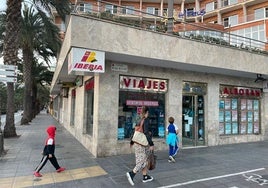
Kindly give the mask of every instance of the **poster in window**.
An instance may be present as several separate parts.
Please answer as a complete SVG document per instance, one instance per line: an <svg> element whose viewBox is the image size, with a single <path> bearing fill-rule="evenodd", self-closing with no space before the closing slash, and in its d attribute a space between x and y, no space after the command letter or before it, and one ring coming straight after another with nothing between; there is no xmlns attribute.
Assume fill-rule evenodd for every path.
<svg viewBox="0 0 268 188"><path fill-rule="evenodd" d="M254 122L258 122L259 120L259 115L258 111L254 111Z"/></svg>
<svg viewBox="0 0 268 188"><path fill-rule="evenodd" d="M222 135L224 134L224 123L219 123L219 134Z"/></svg>
<svg viewBox="0 0 268 188"><path fill-rule="evenodd" d="M247 100L245 99L241 99L241 110L246 110L246 108Z"/></svg>
<svg viewBox="0 0 268 188"><path fill-rule="evenodd" d="M237 99L232 99L232 110L236 110L237 108Z"/></svg>
<svg viewBox="0 0 268 188"><path fill-rule="evenodd" d="M238 134L238 125L235 121L235 123L232 123L232 133L234 134Z"/></svg>
<svg viewBox="0 0 268 188"><path fill-rule="evenodd" d="M259 123L254 123L254 134L260 133L259 132Z"/></svg>
<svg viewBox="0 0 268 188"><path fill-rule="evenodd" d="M241 128L240 132L241 134L245 134L246 132L246 126L247 128L246 123L241 123Z"/></svg>
<svg viewBox="0 0 268 188"><path fill-rule="evenodd" d="M248 122L253 122L253 112L252 111L248 111L247 116L248 118Z"/></svg>
<svg viewBox="0 0 268 188"><path fill-rule="evenodd" d="M219 122L224 122L224 111L220 111L219 114Z"/></svg>
<svg viewBox="0 0 268 188"><path fill-rule="evenodd" d="M231 111L225 111L225 122L230 122L231 120Z"/></svg>
<svg viewBox="0 0 268 188"><path fill-rule="evenodd" d="M231 134L231 123L226 123L225 126L225 134Z"/></svg>
<svg viewBox="0 0 268 188"><path fill-rule="evenodd" d="M252 100L248 100L247 103L247 108L248 110L252 110L253 102Z"/></svg>
<svg viewBox="0 0 268 188"><path fill-rule="evenodd" d="M248 123L248 128L247 132L248 134L252 134L253 130L253 126L252 123Z"/></svg>
<svg viewBox="0 0 268 188"><path fill-rule="evenodd" d="M259 110L259 101L258 100L254 100L253 104L254 108L254 110Z"/></svg>
<svg viewBox="0 0 268 188"><path fill-rule="evenodd" d="M225 102L225 109L228 110L231 108L231 100L230 99L226 99Z"/></svg>
<svg viewBox="0 0 268 188"><path fill-rule="evenodd" d="M220 100L219 103L219 109L224 109L224 100Z"/></svg>
<svg viewBox="0 0 268 188"><path fill-rule="evenodd" d="M241 114L241 122L246 122L247 120L247 115L246 111L242 111Z"/></svg>
<svg viewBox="0 0 268 188"><path fill-rule="evenodd" d="M236 122L237 120L237 111L232 111L232 122Z"/></svg>

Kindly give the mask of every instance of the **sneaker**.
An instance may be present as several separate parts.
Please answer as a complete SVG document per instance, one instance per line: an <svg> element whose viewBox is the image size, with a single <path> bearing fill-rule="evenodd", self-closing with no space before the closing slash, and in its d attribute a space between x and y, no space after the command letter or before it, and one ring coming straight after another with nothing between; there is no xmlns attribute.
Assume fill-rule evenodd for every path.
<svg viewBox="0 0 268 188"><path fill-rule="evenodd" d="M173 161L171 162L176 162L174 158L171 156L169 156L169 160Z"/></svg>
<svg viewBox="0 0 268 188"><path fill-rule="evenodd" d="M42 177L42 175L38 172L34 172L34 176L37 177Z"/></svg>
<svg viewBox="0 0 268 188"><path fill-rule="evenodd" d="M57 173L59 173L65 170L65 168L61 167L55 171L59 172Z"/></svg>
<svg viewBox="0 0 268 188"><path fill-rule="evenodd" d="M153 180L153 177L148 175L144 175L146 176L143 176L143 180L141 180L145 183Z"/></svg>
<svg viewBox="0 0 268 188"><path fill-rule="evenodd" d="M135 175L133 171L129 171L131 172L127 172L126 175L130 184L133 186L134 186L134 181L133 180Z"/></svg>

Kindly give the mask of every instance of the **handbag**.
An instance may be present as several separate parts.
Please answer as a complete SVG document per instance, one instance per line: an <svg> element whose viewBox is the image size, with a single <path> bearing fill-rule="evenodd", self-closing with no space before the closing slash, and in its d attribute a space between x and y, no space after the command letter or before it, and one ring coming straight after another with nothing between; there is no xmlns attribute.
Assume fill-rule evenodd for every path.
<svg viewBox="0 0 268 188"><path fill-rule="evenodd" d="M140 125L135 127L135 131L133 137L132 136L132 141L143 146L148 146L148 144L149 144L147 139L144 133L143 132L143 127L144 119L142 119L140 123Z"/></svg>
<svg viewBox="0 0 268 188"><path fill-rule="evenodd" d="M157 157L154 153L154 151L151 151L148 157L147 162L147 166L148 170L152 170L155 169L156 165L156 161Z"/></svg>

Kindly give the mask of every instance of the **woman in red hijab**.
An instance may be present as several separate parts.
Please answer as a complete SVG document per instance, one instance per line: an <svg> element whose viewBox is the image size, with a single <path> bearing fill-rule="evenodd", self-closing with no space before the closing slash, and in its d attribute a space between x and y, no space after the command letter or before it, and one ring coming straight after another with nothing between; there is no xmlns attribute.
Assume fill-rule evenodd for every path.
<svg viewBox="0 0 268 188"><path fill-rule="evenodd" d="M35 177L41 177L43 176L39 173L43 167L44 167L48 160L51 162L51 163L55 168L57 172L61 172L65 170L65 168L61 167L60 167L54 154L55 150L55 140L56 128L54 125L50 125L47 129L48 137L46 138L45 145L43 152L43 156L41 161L37 167L36 168L34 174Z"/></svg>

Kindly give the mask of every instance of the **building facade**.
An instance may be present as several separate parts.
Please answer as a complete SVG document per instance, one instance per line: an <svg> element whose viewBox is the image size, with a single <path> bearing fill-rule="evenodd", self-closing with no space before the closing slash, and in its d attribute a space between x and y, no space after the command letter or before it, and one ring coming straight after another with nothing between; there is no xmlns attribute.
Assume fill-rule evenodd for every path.
<svg viewBox="0 0 268 188"><path fill-rule="evenodd" d="M196 41L167 34L133 27L107 20L75 14L70 14L68 25L52 82L51 93L53 97L53 110L52 115L94 155L98 157L130 153L129 142L134 126L138 122L141 106L150 106L150 123L156 150L168 149L165 142L165 129L168 124L167 118L172 115L179 128L180 146L184 148L189 147L199 147L259 141L268 138L268 127L266 114L268 110L267 91L267 84L265 79L268 75L267 56L224 46Z"/></svg>

